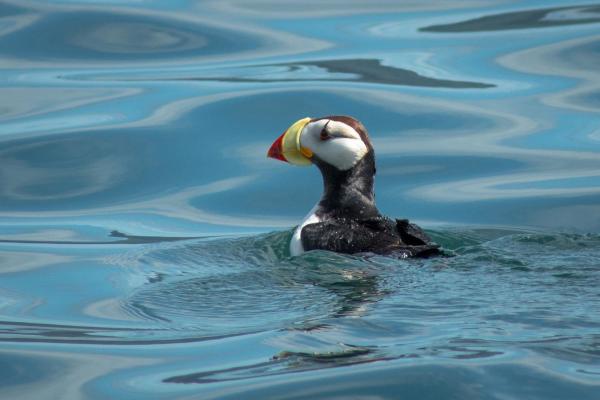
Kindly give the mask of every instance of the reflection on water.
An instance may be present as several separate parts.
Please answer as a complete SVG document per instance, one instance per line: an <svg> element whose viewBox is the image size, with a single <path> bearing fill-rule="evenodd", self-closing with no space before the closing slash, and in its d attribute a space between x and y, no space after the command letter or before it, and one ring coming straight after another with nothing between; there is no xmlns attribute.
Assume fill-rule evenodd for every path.
<svg viewBox="0 0 600 400"><path fill-rule="evenodd" d="M452 24L441 25L437 25L421 28L421 31L428 32L471 32L539 28L568 25L596 23L600 21L600 6L596 5L569 7L561 7L542 9L537 9L505 13L491 15Z"/></svg>
<svg viewBox="0 0 600 400"><path fill-rule="evenodd" d="M416 1L317 1L115 2L7 0L0 5L0 179L0 379L1 398L234 398L437 398L596 398L598 391L598 258L600 254L600 163L600 74L600 6L554 0L542 2ZM420 221L451 256L418 261L313 252L299 258L288 258L289 231L318 199L322 187L318 170L289 167L264 158L269 143L295 119L331 114L353 114L367 126L378 154L377 199L384 214Z"/></svg>
<svg viewBox="0 0 600 400"><path fill-rule="evenodd" d="M253 67L256 71L253 77L240 77L239 74L245 75L243 71L235 70L231 72L239 76L221 77L215 76L200 78L179 78L183 80L238 82L274 82L317 81L321 80L330 82L350 80L354 80L365 83L374 83L411 86L457 88L486 88L491 87L495 85L473 82L466 82L429 78L409 70L381 65L381 61L374 59L343 59L339 60L327 60L307 61L300 64L280 64L287 67L284 72L276 70L266 73L265 66ZM323 69L327 72L320 74L318 68ZM273 78L279 74L282 78ZM280 66L276 64L272 67Z"/></svg>

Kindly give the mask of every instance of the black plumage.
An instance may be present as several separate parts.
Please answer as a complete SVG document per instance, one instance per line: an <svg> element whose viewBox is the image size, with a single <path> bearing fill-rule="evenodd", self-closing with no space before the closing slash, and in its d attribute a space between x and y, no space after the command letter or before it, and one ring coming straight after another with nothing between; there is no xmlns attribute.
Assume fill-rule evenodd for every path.
<svg viewBox="0 0 600 400"><path fill-rule="evenodd" d="M424 257L439 254L439 246L431 242L430 238L425 234L421 228L407 220L395 220L382 216L366 219L339 218L329 219L318 223L308 224L302 229L301 236L302 244L305 250L314 250L319 249L351 254L360 253L397 254L403 257Z"/></svg>

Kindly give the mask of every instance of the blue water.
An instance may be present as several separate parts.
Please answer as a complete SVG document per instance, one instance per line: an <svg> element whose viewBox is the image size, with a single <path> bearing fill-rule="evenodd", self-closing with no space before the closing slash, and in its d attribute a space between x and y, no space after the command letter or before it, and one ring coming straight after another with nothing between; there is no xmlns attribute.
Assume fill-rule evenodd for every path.
<svg viewBox="0 0 600 400"><path fill-rule="evenodd" d="M600 4L565 1L383 1L282 2L273 0L176 1L6 0L0 3L0 399L600 399ZM363 258L318 251L290 259L287 247L292 230L320 197L321 183L317 169L293 167L264 157L271 142L296 119L346 113L359 119L368 127L377 153L377 202L386 215L409 218L424 226L452 257L412 260Z"/></svg>

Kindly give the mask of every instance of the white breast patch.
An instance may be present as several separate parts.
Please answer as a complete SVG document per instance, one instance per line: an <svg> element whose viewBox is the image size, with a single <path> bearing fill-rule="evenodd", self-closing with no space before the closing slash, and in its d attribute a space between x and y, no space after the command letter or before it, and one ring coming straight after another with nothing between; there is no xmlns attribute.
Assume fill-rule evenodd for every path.
<svg viewBox="0 0 600 400"><path fill-rule="evenodd" d="M318 205L315 205L302 222L296 229L293 234L290 243L290 252L291 256L298 256L305 252L301 240L301 232L304 226L309 225L307 224L317 223L322 220L317 216L316 212L318 208Z"/></svg>

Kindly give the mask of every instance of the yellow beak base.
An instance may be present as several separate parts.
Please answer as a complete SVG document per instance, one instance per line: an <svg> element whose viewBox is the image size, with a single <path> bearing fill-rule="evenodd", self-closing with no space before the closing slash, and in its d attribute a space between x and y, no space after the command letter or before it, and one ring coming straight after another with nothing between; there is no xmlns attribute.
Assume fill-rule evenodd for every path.
<svg viewBox="0 0 600 400"><path fill-rule="evenodd" d="M311 118L306 117L297 121L289 127L282 137L281 146L282 155L289 163L304 166L311 165L312 152L308 149L301 146L300 141L300 135L304 127L310 122Z"/></svg>

